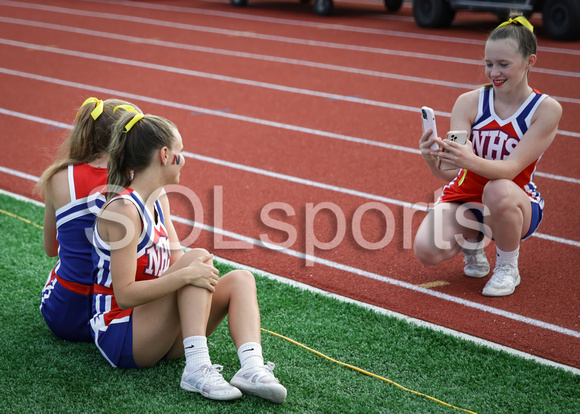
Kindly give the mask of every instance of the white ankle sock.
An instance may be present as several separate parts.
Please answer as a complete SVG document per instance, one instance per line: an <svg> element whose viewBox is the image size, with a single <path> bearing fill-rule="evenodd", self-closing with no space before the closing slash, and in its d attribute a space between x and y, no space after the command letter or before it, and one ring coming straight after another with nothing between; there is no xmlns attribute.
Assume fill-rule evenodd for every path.
<svg viewBox="0 0 580 414"><path fill-rule="evenodd" d="M191 336L183 340L186 362L186 367L189 372L198 370L203 365L211 365L207 343L207 338L204 336Z"/></svg>
<svg viewBox="0 0 580 414"><path fill-rule="evenodd" d="M497 262L498 266L500 264L509 263L517 267L518 266L519 248L519 246L516 250L508 252L503 251L500 249L496 247L497 255Z"/></svg>
<svg viewBox="0 0 580 414"><path fill-rule="evenodd" d="M262 354L262 348L259 343L251 342L247 342L239 347L237 352L240 360L241 368L255 367L264 365L264 362Z"/></svg>

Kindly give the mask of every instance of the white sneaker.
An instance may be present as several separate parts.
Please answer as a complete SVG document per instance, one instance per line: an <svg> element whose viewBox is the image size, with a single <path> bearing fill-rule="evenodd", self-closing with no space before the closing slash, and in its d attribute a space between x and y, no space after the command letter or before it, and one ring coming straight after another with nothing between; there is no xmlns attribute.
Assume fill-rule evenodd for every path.
<svg viewBox="0 0 580 414"><path fill-rule="evenodd" d="M215 400L231 400L241 398L242 394L240 390L232 386L222 377L221 372L223 368L222 366L215 364L213 366L205 365L193 372L187 372L187 368L184 370L181 381L181 388L190 391L202 394L204 397Z"/></svg>
<svg viewBox="0 0 580 414"><path fill-rule="evenodd" d="M469 277L478 278L484 277L488 274L490 270L490 266L484 251L483 249L472 250L462 249L462 252L464 256L463 260L465 264L464 270L464 274Z"/></svg>
<svg viewBox="0 0 580 414"><path fill-rule="evenodd" d="M272 362L267 362L267 365L242 369L237 372L230 382L230 384L238 388L245 393L259 396L272 402L280 404L285 401L287 394L287 390L273 374L273 370L275 366Z"/></svg>
<svg viewBox="0 0 580 414"><path fill-rule="evenodd" d="M505 296L512 294L520 283L521 280L517 266L507 263L495 266L494 272L492 276L485 286L482 292L483 296L490 296L494 297Z"/></svg>

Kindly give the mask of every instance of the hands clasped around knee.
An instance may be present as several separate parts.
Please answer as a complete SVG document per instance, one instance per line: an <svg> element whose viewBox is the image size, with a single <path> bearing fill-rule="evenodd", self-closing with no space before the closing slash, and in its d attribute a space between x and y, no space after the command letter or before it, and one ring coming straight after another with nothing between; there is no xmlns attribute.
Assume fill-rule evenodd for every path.
<svg viewBox="0 0 580 414"><path fill-rule="evenodd" d="M207 255L197 257L188 264L186 268L188 271L189 284L198 287L206 289L212 293L215 291L215 287L218 283L219 277L219 270L214 267L212 259L213 255L209 254Z"/></svg>

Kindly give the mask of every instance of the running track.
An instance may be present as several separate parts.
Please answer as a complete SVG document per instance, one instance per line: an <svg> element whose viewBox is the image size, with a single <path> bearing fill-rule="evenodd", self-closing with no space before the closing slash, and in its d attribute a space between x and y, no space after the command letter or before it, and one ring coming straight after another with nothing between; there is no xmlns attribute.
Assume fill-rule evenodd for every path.
<svg viewBox="0 0 580 414"><path fill-rule="evenodd" d="M193 245L204 247L222 257L371 304L443 326L580 369L580 290L578 285L580 242L580 217L576 211L580 181L580 43L554 43L542 35L540 17L531 18L539 33L539 61L530 78L533 86L557 98L565 109L558 135L540 162L536 182L546 200L546 216L537 234L522 245L520 259L522 283L512 297L489 299L479 294L486 281L463 277L461 257L429 269L419 264L410 249L414 233L441 183L431 177L416 148L420 134L419 107L426 105L436 108L439 132L448 130L450 111L457 95L484 82L482 60L485 35L497 23L492 15L459 13L452 28L438 31L423 31L414 24L409 6L394 14L386 14L381 2L336 2L334 16L320 19L309 6L290 1L253 1L244 9L232 8L227 1L149 1L145 2L37 0L15 2L0 0L0 121L3 149L0 158L0 188L39 200L32 190L34 182L53 158L58 141L71 125L78 105L88 96L125 98L148 112L167 117L179 126L187 153L180 183L195 193L196 208L181 194L171 194L172 208L181 238L200 232ZM264 242L283 244L286 249L274 249ZM485 250L493 258L494 245Z"/></svg>

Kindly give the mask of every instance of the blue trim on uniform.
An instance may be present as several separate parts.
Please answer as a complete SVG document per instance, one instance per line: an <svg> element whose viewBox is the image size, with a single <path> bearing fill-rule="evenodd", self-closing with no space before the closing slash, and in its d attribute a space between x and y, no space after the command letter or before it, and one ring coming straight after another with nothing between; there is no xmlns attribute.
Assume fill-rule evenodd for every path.
<svg viewBox="0 0 580 414"><path fill-rule="evenodd" d="M69 341L78 342L93 342L89 321L92 316L92 297L83 295L70 291L61 285L56 278L49 279L42 292L41 297L40 311L48 327L58 338Z"/></svg>
<svg viewBox="0 0 580 414"><path fill-rule="evenodd" d="M125 333L125 338L120 352L119 359L117 366L121 368L130 368L137 369L141 368L135 363L133 356L133 316L131 315L128 322L126 323L127 329Z"/></svg>
<svg viewBox="0 0 580 414"><path fill-rule="evenodd" d="M532 212L530 224L530 228L526 234L521 240L525 240L529 237L536 231L540 224L543 218L543 210L537 202L531 202Z"/></svg>
<svg viewBox="0 0 580 414"><path fill-rule="evenodd" d="M523 135L527 132L528 126L526 123L526 119L542 95L537 93L534 90L535 95L531 101L522 111L518 116L517 119L517 123Z"/></svg>
<svg viewBox="0 0 580 414"><path fill-rule="evenodd" d="M535 232L539 226L543 218L543 210L539 204L533 201L530 201L531 205L531 215L530 226L528 231L521 241L525 240L531 236ZM468 206L467 209L473 213L479 223L483 224L484 220L483 209L479 207L474 206L469 203L465 202L456 202L462 205L464 204Z"/></svg>
<svg viewBox="0 0 580 414"><path fill-rule="evenodd" d="M481 116L477 119L475 121L473 125L476 125L485 120L491 117L491 113L489 95L490 97L491 88L489 89L484 89L483 94L483 99L482 112Z"/></svg>

